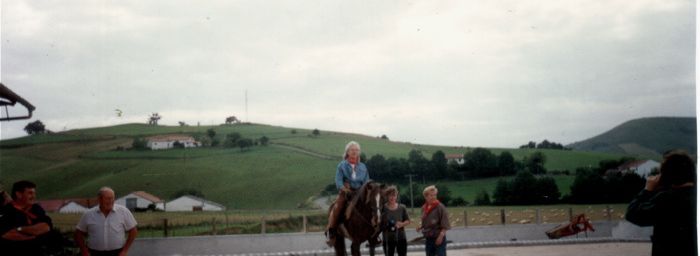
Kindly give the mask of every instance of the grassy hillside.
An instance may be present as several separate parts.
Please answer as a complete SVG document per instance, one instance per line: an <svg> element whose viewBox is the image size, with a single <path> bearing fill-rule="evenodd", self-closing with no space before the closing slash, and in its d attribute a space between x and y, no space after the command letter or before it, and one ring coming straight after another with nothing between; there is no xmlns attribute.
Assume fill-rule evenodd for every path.
<svg viewBox="0 0 700 256"><path fill-rule="evenodd" d="M637 119L626 122L604 133L589 139L579 142L574 143L567 146L576 150L580 150L628 154L659 158L660 154L668 150L678 148L687 150L692 154L697 154L697 131L696 118L678 117L654 117Z"/></svg>
<svg viewBox="0 0 700 256"><path fill-rule="evenodd" d="M410 149L420 149L428 159L435 150L442 150L448 153L463 153L470 149L461 147L430 146L396 142L362 135L322 131L320 136L310 136L310 130L255 124L224 126L190 126L186 127L164 126L150 126L142 124L127 124L115 126L75 130L49 135L32 136L9 140L0 141L0 181L6 187L16 180L25 179L34 181L39 185L39 199L92 196L100 186L113 186L119 195L142 189L167 200L181 189L193 189L201 191L207 199L222 203L231 209L292 209L305 202L312 196L316 195L328 184L332 183L335 167L346 143L350 140L359 141L366 155L382 154L388 157L406 157ZM177 149L157 151L116 151L117 147L130 147L133 138L160 134L183 133L203 136L209 128L215 129L218 138L223 139L227 133L236 132L247 138L269 137L271 145L254 147L242 153L239 149L215 148ZM542 150L547 156L547 168L551 170L573 170L580 166L596 165L600 160L620 157L622 155L588 152ZM490 192L495 180L446 182L450 187L454 187L455 194L471 201L476 188L483 188ZM535 151L524 149L491 149L496 154L508 150L518 159ZM569 188L560 186L561 193L567 193Z"/></svg>

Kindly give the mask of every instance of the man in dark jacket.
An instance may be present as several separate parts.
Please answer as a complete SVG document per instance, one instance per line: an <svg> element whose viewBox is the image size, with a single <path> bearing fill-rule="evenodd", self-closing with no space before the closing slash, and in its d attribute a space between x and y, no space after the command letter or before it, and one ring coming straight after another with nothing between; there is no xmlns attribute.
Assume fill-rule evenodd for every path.
<svg viewBox="0 0 700 256"><path fill-rule="evenodd" d="M626 219L631 222L640 226L653 226L652 245L652 255L697 255L696 216L696 167L692 158L686 153L679 151L672 151L664 155L664 160L661 166L659 176L648 176L645 188L633 200L628 207Z"/></svg>
<svg viewBox="0 0 700 256"><path fill-rule="evenodd" d="M50 237L50 233L52 226L51 220L39 205L35 204L36 192L36 185L28 181L19 181L14 184L12 190L12 202L3 206L0 218L0 245L0 255L24 255L28 256L37 255L44 255L44 251Z"/></svg>

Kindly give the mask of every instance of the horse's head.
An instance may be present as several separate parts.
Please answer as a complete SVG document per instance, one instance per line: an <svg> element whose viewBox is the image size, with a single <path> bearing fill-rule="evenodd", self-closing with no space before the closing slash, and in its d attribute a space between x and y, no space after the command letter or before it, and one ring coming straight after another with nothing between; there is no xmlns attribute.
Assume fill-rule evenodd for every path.
<svg viewBox="0 0 700 256"><path fill-rule="evenodd" d="M363 200L363 204L366 208L371 210L371 224L376 227L380 225L381 215L381 210L383 205L383 201L382 184L372 181L368 181L362 188L360 192L360 200Z"/></svg>

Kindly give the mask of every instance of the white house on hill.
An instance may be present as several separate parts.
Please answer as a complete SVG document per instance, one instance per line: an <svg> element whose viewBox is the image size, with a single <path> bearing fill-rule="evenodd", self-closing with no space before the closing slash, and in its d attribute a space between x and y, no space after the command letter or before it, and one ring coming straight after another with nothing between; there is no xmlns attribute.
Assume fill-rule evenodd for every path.
<svg viewBox="0 0 700 256"><path fill-rule="evenodd" d="M461 165L464 164L464 155L462 154L447 154L445 156L447 163L454 162Z"/></svg>
<svg viewBox="0 0 700 256"><path fill-rule="evenodd" d="M164 210L167 212L198 211L221 211L225 210L225 206L217 203L194 196L190 195L185 195L178 198L168 202L164 206L162 203L157 205L157 209Z"/></svg>
<svg viewBox="0 0 700 256"><path fill-rule="evenodd" d="M129 194L119 198L115 200L115 204L118 204L124 206L129 209L133 211L135 209L147 209L151 204L156 205L162 202L161 199L153 195L143 191L136 191Z"/></svg>
<svg viewBox="0 0 700 256"><path fill-rule="evenodd" d="M147 147L153 150L164 149L168 149L173 148L175 143L178 142L182 144L186 148L197 147L201 146L201 143L195 140L192 136L184 135L159 135L157 136L147 137L146 139L147 143Z"/></svg>
<svg viewBox="0 0 700 256"><path fill-rule="evenodd" d="M620 171L633 172L637 174L642 177L647 177L652 170L660 168L660 163L653 160L634 160L636 161L631 161L624 164L617 168Z"/></svg>

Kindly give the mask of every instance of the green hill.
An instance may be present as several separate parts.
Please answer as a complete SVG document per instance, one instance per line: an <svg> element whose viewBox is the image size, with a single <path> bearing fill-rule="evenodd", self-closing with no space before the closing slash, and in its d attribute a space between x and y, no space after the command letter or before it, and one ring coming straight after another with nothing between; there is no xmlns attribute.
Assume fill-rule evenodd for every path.
<svg viewBox="0 0 700 256"><path fill-rule="evenodd" d="M697 135L696 118L684 117L653 117L630 120L604 133L589 139L571 144L567 146L576 150L627 154L645 157L660 158L660 155L667 150L680 148L686 150L692 154L697 154Z"/></svg>
<svg viewBox="0 0 700 256"><path fill-rule="evenodd" d="M37 182L40 199L45 199L93 196L100 186L112 186L119 196L132 191L143 190L167 200L182 189L194 189L200 191L206 198L223 204L232 209L290 209L295 208L320 192L325 186L333 182L335 168L346 143L351 140L358 141L367 157L377 154L406 158L410 150L419 149L428 158L438 149L448 153L465 153L469 148L413 144L391 141L364 135L326 131L321 131L321 136L311 136L311 130L256 124L244 124L221 126L150 126L143 124L126 124L106 127L74 130L53 134L38 135L0 141L0 182L6 187L23 178ZM203 136L210 127L215 130L219 139L223 139L227 133L237 132L246 138L256 139L262 136L270 137L270 145L254 147L246 151L217 147L161 150L157 151L115 150L130 147L134 138L154 135L179 133ZM581 166L596 165L600 160L620 158L620 154L551 150L540 150L547 155L546 167L550 170L572 170ZM474 189L460 189L460 186L473 186L474 181L439 181L449 183L455 190L454 196L461 196L471 201ZM503 149L493 148L492 152L510 151L518 160L536 151L531 149ZM568 186L560 186L564 195L568 190ZM491 187L483 187L488 191L493 191Z"/></svg>

